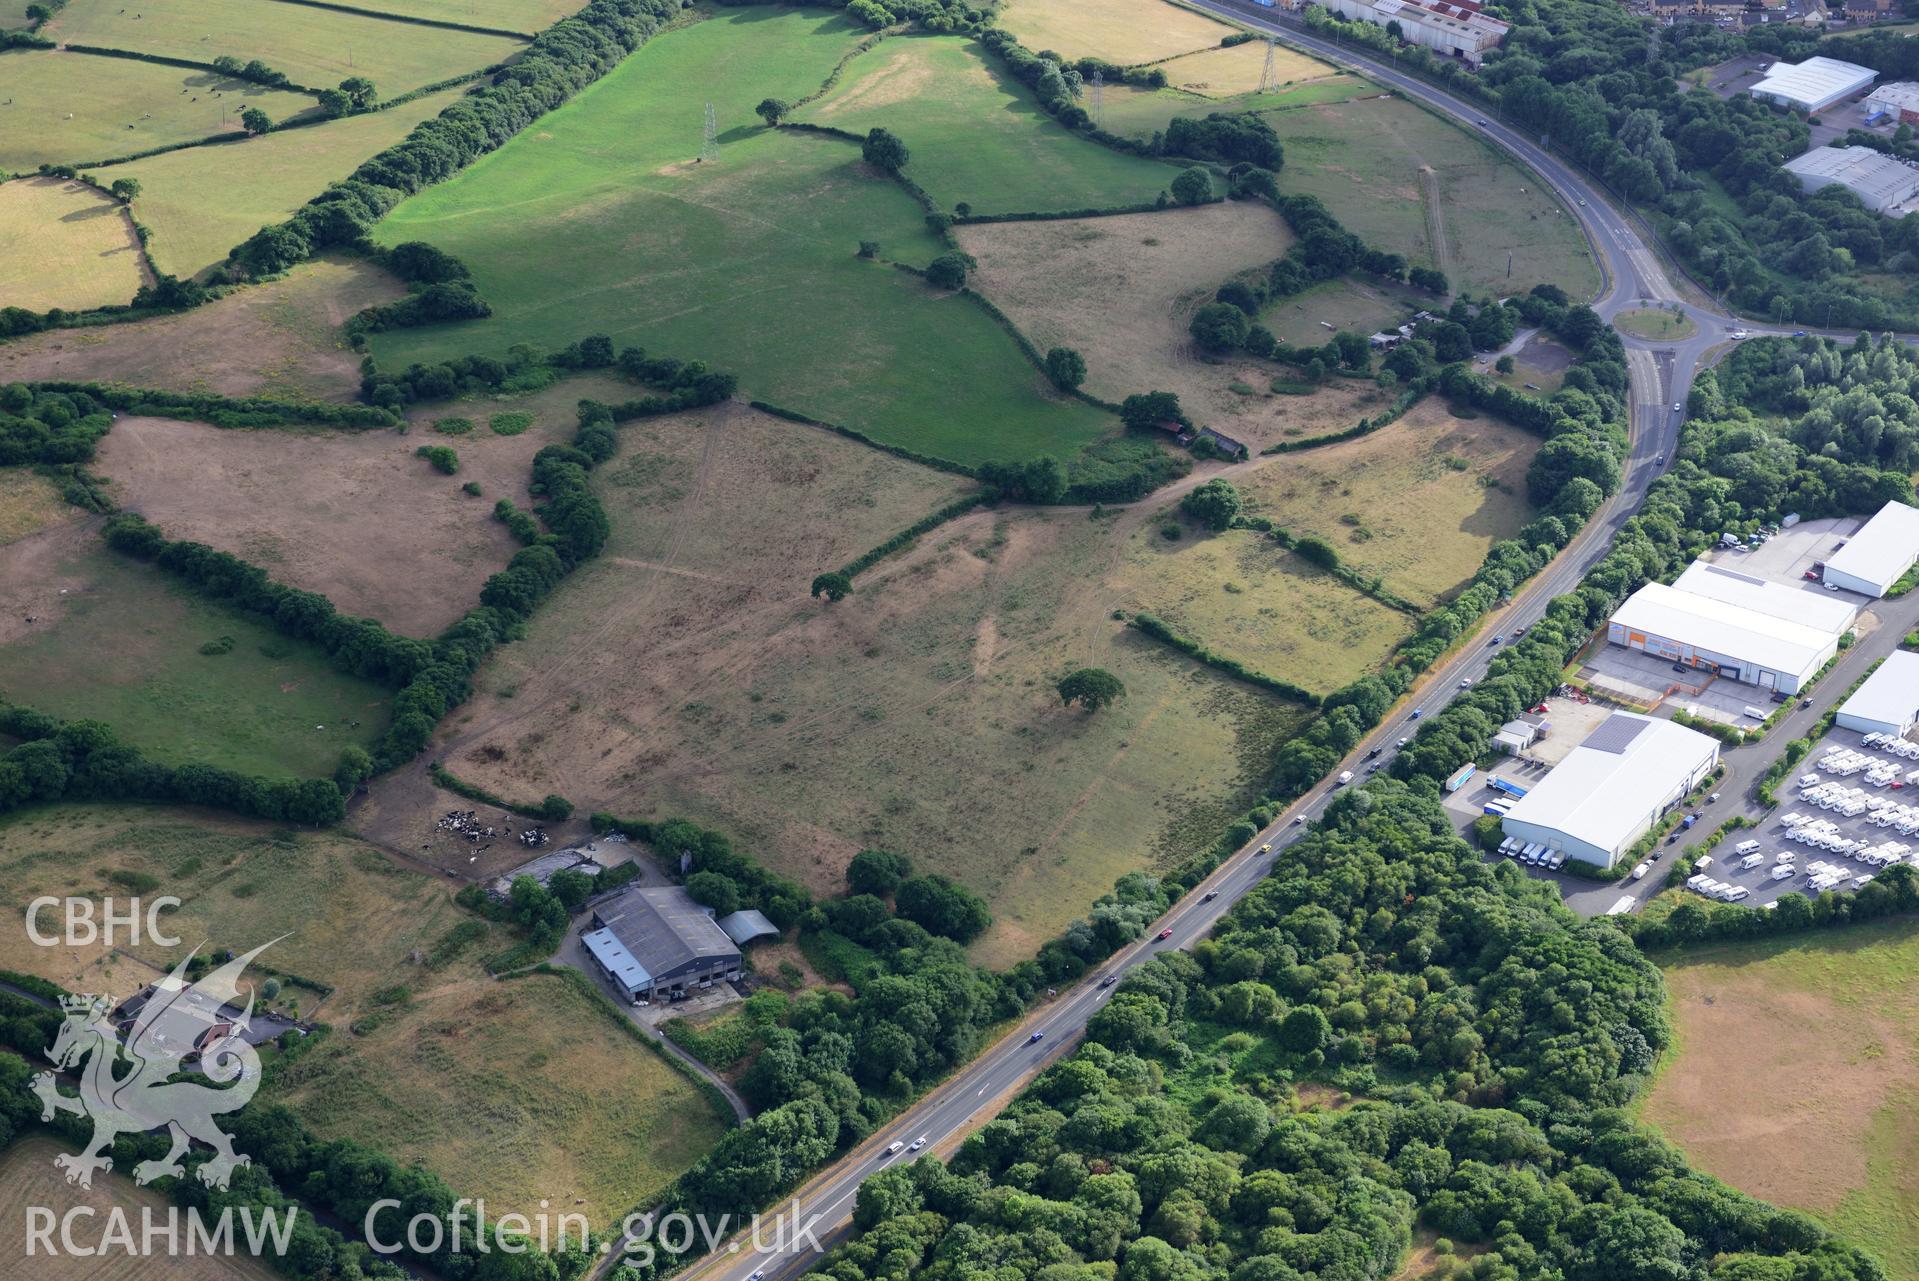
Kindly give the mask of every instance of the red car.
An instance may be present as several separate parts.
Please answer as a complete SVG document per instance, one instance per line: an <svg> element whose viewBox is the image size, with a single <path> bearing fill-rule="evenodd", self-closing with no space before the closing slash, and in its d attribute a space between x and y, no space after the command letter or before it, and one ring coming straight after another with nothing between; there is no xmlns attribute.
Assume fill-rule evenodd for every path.
<svg viewBox="0 0 1919 1281"><path fill-rule="evenodd" d="M1171 928L1169 927L1159 932L1156 938L1159 941L1164 941L1170 938L1173 932Z"/></svg>

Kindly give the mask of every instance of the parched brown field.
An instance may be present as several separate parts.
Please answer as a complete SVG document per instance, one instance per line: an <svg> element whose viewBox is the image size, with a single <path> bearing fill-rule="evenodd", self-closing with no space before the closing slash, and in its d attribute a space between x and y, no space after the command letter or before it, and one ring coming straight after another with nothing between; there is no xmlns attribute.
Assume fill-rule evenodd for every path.
<svg viewBox="0 0 1919 1281"><path fill-rule="evenodd" d="M1050 50L1071 59L1092 56L1121 65L1132 65L1216 46L1237 28L1189 9L1159 0L1012 0L998 14L998 23L1035 51Z"/></svg>
<svg viewBox="0 0 1919 1281"><path fill-rule="evenodd" d="M598 472L615 528L607 553L577 574L482 675L481 689L432 751L460 775L505 796L564 794L579 807L643 816L685 815L726 831L768 864L821 890L837 888L845 862L862 847L886 844L989 895L999 920L978 954L996 964L1026 956L1128 870L1169 863L1214 836L1276 745L1301 722L1298 710L1164 652L1110 618L1125 597L1105 578L1124 555L1127 528L1077 512L972 513L860 578L854 596L833 607L807 597L811 576L881 542L955 493L955 482L837 439L737 409L624 427L622 453ZM358 820L396 844L417 849L436 800L405 773L382 785ZM1075 665L1102 665L1121 675L1131 697L1096 717L1060 708L1051 682Z"/></svg>
<svg viewBox="0 0 1919 1281"><path fill-rule="evenodd" d="M0 1203L11 1208L0 1220L0 1265L9 1277L32 1277L36 1281L266 1281L280 1274L239 1249L232 1255L204 1254L170 1257L162 1251L146 1256L110 1248L101 1258L56 1251L50 1256L43 1245L29 1259L26 1206L46 1207L60 1220L74 1210L91 1209L72 1220L75 1245L98 1246L114 1207L124 1214L139 1244L143 1209L150 1207L163 1224L171 1201L158 1191L133 1184L130 1169L95 1178L93 1188L81 1188L66 1183L64 1170L54 1166L54 1158L71 1148L48 1135L31 1135L0 1151ZM235 1236L244 1241L244 1229L236 1214Z"/></svg>
<svg viewBox="0 0 1919 1281"><path fill-rule="evenodd" d="M536 1213L544 1200L552 1213L583 1213L597 1232L653 1198L715 1144L733 1117L719 1117L705 1096L627 1028L619 1011L601 1008L559 976L535 975L503 982L475 975L415 995L363 1036L339 1030L310 1052L270 1074L261 1098L287 1103L320 1136L355 1138L404 1163L420 1162L464 1195L486 1199L491 1213Z"/></svg>
<svg viewBox="0 0 1919 1281"><path fill-rule="evenodd" d="M182 420L122 417L100 446L95 468L110 480L116 503L145 516L171 537L201 541L259 564L280 581L324 594L344 613L375 618L401 634L432 637L475 604L484 578L504 566L519 546L491 511L500 497L527 508L532 457L544 445L572 439L579 398L625 399L640 389L613 379L580 377L532 395L441 404L414 411L407 434L384 430L354 431L230 430ZM534 428L505 438L486 429L486 415L509 408L534 412ZM460 473L447 477L414 454L422 444L448 444L460 458ZM449 414L478 419L475 431L454 438L434 433L431 422ZM484 492L477 499L461 491L465 482L478 481Z"/></svg>
<svg viewBox="0 0 1919 1281"><path fill-rule="evenodd" d="M1435 299L1404 287L1388 286L1376 280L1363 280L1350 276L1321 284L1303 292L1270 302L1259 319L1282 342L1300 346L1320 346L1338 329L1367 334L1407 321L1416 310L1432 305Z"/></svg>
<svg viewBox="0 0 1919 1281"><path fill-rule="evenodd" d="M1708 948L1664 964L1678 1046L1643 1103L1643 1116L1684 1149L1697 1167L1760 1199L1809 1211L1876 1255L1902 1281L1919 1276L1919 1100L1911 1084L1919 1062L1919 933L1909 918L1805 936Z"/></svg>
<svg viewBox="0 0 1919 1281"><path fill-rule="evenodd" d="M1216 98L1256 93L1261 83L1268 48L1263 41L1256 40L1228 48L1218 48L1183 55L1159 64L1167 76L1169 87ZM1334 75L1334 66L1280 45L1274 48L1275 73L1282 88ZM1257 107L1261 100L1253 97L1237 107Z"/></svg>
<svg viewBox="0 0 1919 1281"><path fill-rule="evenodd" d="M53 483L24 466L0 468L0 547L9 544L57 525L81 519L84 514L80 509L66 503Z"/></svg>
<svg viewBox="0 0 1919 1281"><path fill-rule="evenodd" d="M284 996L301 1002L301 1014L345 1024L371 993L425 972L409 958L415 949L426 951L467 915L453 904L450 881L404 865L372 846L337 831L297 831L192 808L75 804L17 812L0 823L0 902L17 922L29 902L40 895L128 896L134 879L152 877L150 893L176 896L183 905L162 915L168 931L181 939L181 951L143 944L121 952L100 946L40 948L19 928L0 931L0 968L37 974L72 990L130 995L193 948L246 950L277 938L257 964L336 989L323 1003L313 991L290 986ZM469 963L487 948L476 945Z"/></svg>
<svg viewBox="0 0 1919 1281"><path fill-rule="evenodd" d="M129 302L146 277L133 228L119 203L83 183L64 179L32 177L0 183L0 225L8 233L0 237L0 304L41 312L56 307L77 310Z"/></svg>
<svg viewBox="0 0 1919 1281"><path fill-rule="evenodd" d="M359 310L400 297L405 290L387 274L357 260L323 259L296 267L282 279L238 289L220 300L182 314L127 324L49 331L0 344L0 381L68 380L114 382L166 390L296 399L347 400L358 394L360 357L346 346L339 327Z"/></svg>
<svg viewBox="0 0 1919 1281"><path fill-rule="evenodd" d="M1141 526L1132 533L1114 582L1126 594L1128 610L1152 612L1219 653L1263 673L1321 693L1329 693L1377 666L1413 629L1414 619L1374 600L1253 531L1193 534L1169 542L1155 526ZM1286 467L1283 460L1264 469L1275 474Z"/></svg>
<svg viewBox="0 0 1919 1281"><path fill-rule="evenodd" d="M1153 389L1175 391L1193 420L1219 428L1257 448L1287 438L1345 429L1389 402L1374 386L1334 382L1312 397L1275 396L1268 390L1274 378L1291 375L1283 366L1255 360L1202 361L1187 329L1191 317L1234 274L1258 270L1285 253L1293 239L1272 210L1246 203L1230 202L1188 209L1101 218L963 226L955 229L964 248L980 261L973 285L1004 310L1041 351L1059 344L1079 350L1088 363L1087 391L1110 400Z"/></svg>
<svg viewBox="0 0 1919 1281"><path fill-rule="evenodd" d="M1258 512L1293 530L1317 534L1331 541L1347 564L1383 576L1387 588L1420 604L1431 604L1469 579L1494 541L1511 536L1533 516L1524 496L1524 475L1539 439L1489 415L1467 420L1454 418L1441 398L1428 396L1397 421L1359 439L1284 456L1276 466L1262 468L1234 481Z"/></svg>

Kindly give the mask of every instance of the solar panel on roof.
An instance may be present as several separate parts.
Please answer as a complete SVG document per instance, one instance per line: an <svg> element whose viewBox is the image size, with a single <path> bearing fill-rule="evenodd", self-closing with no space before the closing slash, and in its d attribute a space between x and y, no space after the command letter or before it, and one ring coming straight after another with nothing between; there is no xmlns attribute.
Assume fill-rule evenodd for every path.
<svg viewBox="0 0 1919 1281"><path fill-rule="evenodd" d="M1646 728L1649 722L1615 713L1599 725L1585 741L1582 746L1614 754L1623 754Z"/></svg>

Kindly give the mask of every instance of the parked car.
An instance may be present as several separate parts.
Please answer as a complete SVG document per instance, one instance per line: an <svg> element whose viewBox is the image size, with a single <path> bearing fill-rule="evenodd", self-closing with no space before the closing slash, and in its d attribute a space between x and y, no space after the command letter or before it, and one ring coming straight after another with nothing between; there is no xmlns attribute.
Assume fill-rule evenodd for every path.
<svg viewBox="0 0 1919 1281"><path fill-rule="evenodd" d="M1633 870L1631 874L1631 879L1636 880L1642 879L1651 871L1651 863L1642 861Z"/></svg>

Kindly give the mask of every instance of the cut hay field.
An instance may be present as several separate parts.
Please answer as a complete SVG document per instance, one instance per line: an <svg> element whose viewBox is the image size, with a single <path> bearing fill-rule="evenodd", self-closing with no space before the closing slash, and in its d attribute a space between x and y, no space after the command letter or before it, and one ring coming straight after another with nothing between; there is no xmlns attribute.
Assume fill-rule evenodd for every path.
<svg viewBox="0 0 1919 1281"><path fill-rule="evenodd" d="M1493 543L1514 534L1534 515L1524 497L1524 474L1541 441L1502 421L1485 415L1469 420L1454 418L1443 400L1430 395L1397 421L1363 438L1285 456L1276 464L1233 478L1243 496L1263 515L1294 531L1316 533L1333 544L1346 564L1383 577L1387 588L1421 605L1433 604L1471 577Z"/></svg>
<svg viewBox="0 0 1919 1281"><path fill-rule="evenodd" d="M165 1223L171 1201L156 1190L137 1186L126 1168L97 1179L89 1189L71 1185L53 1159L72 1147L45 1134L32 1134L0 1151L0 1201L20 1211L0 1217L0 1259L8 1260L10 1275L31 1276L36 1281L269 1281L280 1274L240 1249L230 1254L167 1255L162 1246L149 1255L105 1245L102 1258L56 1249L50 1255L44 1243L30 1250L28 1206L44 1207L73 1227L73 1243L83 1248L100 1245L110 1212L118 1208L132 1227L137 1246L143 1210L151 1210L160 1224ZM236 1215L235 1237L244 1239L244 1228Z"/></svg>
<svg viewBox="0 0 1919 1281"><path fill-rule="evenodd" d="M1267 50L1265 43L1257 40L1226 48L1217 48L1183 55L1158 65L1168 78L1168 88L1217 99L1245 96L1243 101L1232 104L1240 110L1264 105L1280 96L1253 97L1261 84ZM1334 66L1283 45L1274 47L1275 73L1282 89L1335 75Z"/></svg>
<svg viewBox="0 0 1919 1281"><path fill-rule="evenodd" d="M1144 611L1159 616L1217 652L1255 670L1327 694L1375 668L1413 629L1414 619L1377 602L1251 530L1214 535L1189 531L1177 541L1164 538L1156 526L1143 526L1132 533L1114 579L1129 612Z"/></svg>
<svg viewBox="0 0 1919 1281"><path fill-rule="evenodd" d="M997 22L1033 51L1050 50L1070 59L1092 56L1124 67L1153 61L1214 46L1238 29L1188 8L1156 0L1010 0L997 14Z"/></svg>
<svg viewBox="0 0 1919 1281"><path fill-rule="evenodd" d="M148 248L160 270L185 278L223 262L228 251L263 226L279 223L333 182L344 179L362 162L402 139L419 123L434 116L463 95L465 87L456 87L384 110L228 144L187 149L99 170L102 182L130 176L141 183L137 217L153 232Z"/></svg>
<svg viewBox="0 0 1919 1281"><path fill-rule="evenodd" d="M1664 962L1678 1044L1642 1105L1643 1116L1684 1149L1694 1165L1755 1197L1810 1212L1877 1256L1900 1281L1919 1276L1919 1095L1911 1085L1919 1068L1919 937L1910 918L1797 937L1704 948Z"/></svg>
<svg viewBox="0 0 1919 1281"><path fill-rule="evenodd" d="M1272 301L1260 316L1260 321L1284 343L1316 347L1322 345L1335 330L1348 330L1366 335L1409 319L1413 312L1436 302L1431 295L1348 276L1321 284L1297 294Z"/></svg>
<svg viewBox="0 0 1919 1281"><path fill-rule="evenodd" d="M1259 448L1287 438L1342 430L1383 409L1390 400L1372 384L1332 380L1312 396L1276 396L1268 389L1285 367L1252 359L1212 363L1202 360L1187 331L1188 320L1228 278L1263 267L1286 252L1293 237L1272 210L1242 201L1104 218L973 225L955 228L961 244L980 261L974 287L1004 310L1040 350L1063 344L1081 352L1088 364L1087 391L1112 401L1149 388L1177 392L1188 415Z"/></svg>
<svg viewBox="0 0 1919 1281"><path fill-rule="evenodd" d="M901 137L912 156L904 172L946 210L966 202L975 213L1046 212L1150 203L1171 184L1180 167L1119 152L1084 140L1043 113L1029 93L989 64L987 52L973 40L951 37L902 37L885 41L855 60L828 96L802 111L798 120L864 133L882 124Z"/></svg>
<svg viewBox="0 0 1919 1281"><path fill-rule="evenodd" d="M369 996L393 984L446 980L410 958L416 949L427 955L459 923L473 918L454 905L447 880L408 868L374 847L337 831L295 831L197 809L124 805L55 805L9 815L0 827L0 901L17 916L35 896L121 896L139 884L183 901L164 916L167 930L189 948L246 950L277 939L255 966L333 988L330 996L290 983L276 1007L298 1000L300 1016L321 1018L341 1028L373 1008ZM144 942L130 951L99 946L39 948L19 930L0 932L0 968L33 973L71 989L127 996L181 959L181 952ZM469 964L507 941L490 927L464 957Z"/></svg>
<svg viewBox="0 0 1919 1281"><path fill-rule="evenodd" d="M122 739L165 763L203 762L269 777L330 775L345 745L369 745L387 725L387 690L343 674L312 646L293 642L236 612L189 593L153 568L107 550L92 521L61 526L0 549L0 693L64 718L96 718L111 724ZM226 636L234 640L229 652L210 655L199 651Z"/></svg>
<svg viewBox="0 0 1919 1281"><path fill-rule="evenodd" d="M1574 221L1537 180L1506 161L1485 142L1401 98L1375 97L1264 113L1285 146L1287 162L1279 181L1283 191L1316 194L1350 230L1371 242L1405 254L1413 262L1440 267L1456 287L1519 293L1538 283L1554 283L1582 300L1596 291L1600 279L1586 244ZM1513 256L1511 277L1507 276L1507 255Z"/></svg>
<svg viewBox="0 0 1919 1281"><path fill-rule="evenodd" d="M388 274L358 259L324 258L297 266L281 278L233 292L218 300L182 314L117 325L46 331L0 344L0 382L54 380L114 382L191 393L210 392L236 397L263 396L299 400L348 400L358 394L360 356L346 346L339 327L359 310L400 297L404 289Z"/></svg>
<svg viewBox="0 0 1919 1281"><path fill-rule="evenodd" d="M58 307L76 310L129 302L145 279L134 230L118 202L81 183L55 178L23 178L0 185L0 279L6 282L0 296L6 304L39 312Z"/></svg>
<svg viewBox="0 0 1919 1281"><path fill-rule="evenodd" d="M492 1213L534 1213L548 1200L554 1212L584 1213L596 1231L607 1231L627 1212L650 1201L716 1143L732 1118L717 1115L708 1099L640 1039L618 1010L596 1003L560 975L534 975L502 982L474 974L413 993L386 1021L358 1036L340 1030L298 1059L271 1072L260 1098L288 1104L320 1136L359 1139L403 1163L419 1162L465 1195L484 1198Z"/></svg>
<svg viewBox="0 0 1919 1281"><path fill-rule="evenodd" d="M526 47L524 40L443 29L303 5L263 5L254 0L148 0L123 8L106 0L79 0L58 12L42 33L59 41L128 50L207 63L224 54L244 62L259 59L297 84L321 90L355 75L370 78L383 95L394 97L422 86L511 59ZM283 117L248 89L238 99L260 107L277 120ZM221 102L231 103L236 95L229 93Z"/></svg>
<svg viewBox="0 0 1919 1281"><path fill-rule="evenodd" d="M354 7L395 15L535 35L585 7L586 0L355 0Z"/></svg>
<svg viewBox="0 0 1919 1281"><path fill-rule="evenodd" d="M1265 95L1246 94L1231 100L1169 88L1157 90L1127 85L1110 85L1105 88L1103 118L1106 128L1123 136L1146 139L1176 117L1202 116L1210 112L1246 110L1256 107L1269 111L1296 108L1324 102L1343 101L1379 94L1379 86L1348 71L1324 65L1311 73L1311 78L1301 79Z"/></svg>
<svg viewBox="0 0 1919 1281"><path fill-rule="evenodd" d="M259 564L280 581L325 595L346 614L375 618L400 634L434 637L476 604L484 578L504 566L519 546L491 511L501 497L528 509L532 456L543 446L572 440L579 398L629 399L643 389L614 379L571 379L535 395L427 406L413 412L409 434L388 431L342 432L234 431L181 420L122 417L100 446L96 470L108 478L117 504L141 512L172 537L201 541ZM486 414L510 408L534 413L535 428L507 438L483 429ZM414 454L422 442L448 444L459 454L460 472L448 477ZM436 437L430 424L444 415L478 418L482 429L454 438ZM483 487L477 499L461 490L469 480Z"/></svg>
<svg viewBox="0 0 1919 1281"><path fill-rule="evenodd" d="M65 502L55 484L24 466L0 468L0 545L11 543L57 525L73 522L83 518L81 510Z"/></svg>
<svg viewBox="0 0 1919 1281"><path fill-rule="evenodd" d="M795 99L815 89L862 33L838 17L805 10L734 9L660 36L573 100L458 176L403 203L375 232L385 244L421 238L468 262L495 315L484 322L378 334L371 347L385 368L479 350L499 354L518 341L550 350L592 333L736 372L746 394L958 462L1073 454L1112 425L1108 415L1054 393L984 310L884 264L855 257L860 240L878 240L883 256L923 265L940 251L918 207L902 189L862 165L856 147L839 139L763 129L751 108L768 94ZM719 116L720 160L696 165L703 105L710 97Z"/></svg>
<svg viewBox="0 0 1919 1281"><path fill-rule="evenodd" d="M0 31L27 27L31 21L24 12L33 0L0 0Z"/></svg>
<svg viewBox="0 0 1919 1281"><path fill-rule="evenodd" d="M241 135L238 103L258 105L277 121L313 107L313 100L303 95L271 90L206 72L133 60L61 51L17 50L0 53L0 83L13 103L0 107L0 171L29 171L44 163L85 164L226 133Z"/></svg>
<svg viewBox="0 0 1919 1281"><path fill-rule="evenodd" d="M1124 598L1106 578L1124 555L1128 529L1078 513L975 512L925 537L920 547L861 576L849 599L831 607L807 598L812 574L878 542L946 499L946 481L836 440L732 409L715 416L627 425L621 454L596 473L615 525L609 552L574 575L534 620L526 640L501 651L434 752L461 776L503 794L538 795L562 787L579 808L658 817L682 814L726 831L760 860L820 890L837 889L850 856L874 844L905 851L922 867L952 875L990 897L997 923L975 952L1001 966L1027 956L1127 871L1177 862L1232 818L1278 744L1304 720L1301 711L1167 653L1110 618ZM1107 666L1128 685L1129 698L1095 717L1061 708L1050 683L1074 665ZM403 779L375 788L382 838L404 845L432 802L404 794Z"/></svg>

